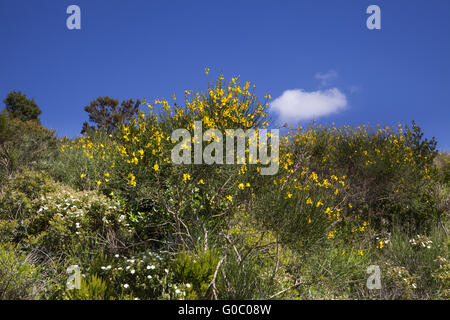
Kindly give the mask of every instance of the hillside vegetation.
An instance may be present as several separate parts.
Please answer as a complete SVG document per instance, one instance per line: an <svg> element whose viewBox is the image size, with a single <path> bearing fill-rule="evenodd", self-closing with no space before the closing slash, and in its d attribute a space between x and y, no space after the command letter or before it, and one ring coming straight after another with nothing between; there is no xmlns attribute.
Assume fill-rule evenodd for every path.
<svg viewBox="0 0 450 320"><path fill-rule="evenodd" d="M261 164L206 164L176 165L171 162L171 152L176 143L170 138L174 129L185 128L192 132L194 121L203 120L203 129L272 128L276 125L267 117L269 96L260 101L248 82L242 85L237 77L226 83L222 75L203 92L185 91L185 102L158 99L151 103L143 101L139 112L132 100L126 104L133 111L127 119L104 121L109 127L83 125L84 135L74 139L59 138L35 119L27 120L5 112L0 117L0 299L450 299L450 271L448 230L450 206L450 156L436 152L436 141L424 139L420 128L413 123L396 127L328 127L316 125L287 130L280 140L279 171L274 175L260 175ZM382 289L369 290L366 286L369 265L380 266ZM77 265L81 273L81 288L69 290L67 268Z"/></svg>

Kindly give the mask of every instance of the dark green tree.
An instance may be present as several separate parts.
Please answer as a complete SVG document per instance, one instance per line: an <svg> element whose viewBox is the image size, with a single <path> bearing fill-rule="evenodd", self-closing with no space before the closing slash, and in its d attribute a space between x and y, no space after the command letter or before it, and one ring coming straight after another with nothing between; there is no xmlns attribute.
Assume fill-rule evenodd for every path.
<svg viewBox="0 0 450 320"><path fill-rule="evenodd" d="M19 119L23 121L35 120L39 121L38 118L42 111L39 108L33 99L27 99L26 94L22 94L21 92L11 91L3 101L5 103L7 112L10 117Z"/></svg>
<svg viewBox="0 0 450 320"><path fill-rule="evenodd" d="M88 122L84 122L81 134L87 133L91 130L104 130L110 134L114 134L117 128L126 123L134 116L138 114L140 103L141 105L140 99L135 102L131 99L122 101L120 105L118 100L107 96L103 97L99 97L83 109L89 114L89 121L95 125L91 126Z"/></svg>

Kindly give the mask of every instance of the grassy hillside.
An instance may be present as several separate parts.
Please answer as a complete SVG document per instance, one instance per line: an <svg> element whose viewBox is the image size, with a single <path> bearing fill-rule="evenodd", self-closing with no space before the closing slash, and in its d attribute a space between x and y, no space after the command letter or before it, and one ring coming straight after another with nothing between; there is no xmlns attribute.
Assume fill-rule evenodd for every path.
<svg viewBox="0 0 450 320"><path fill-rule="evenodd" d="M450 200L450 156L436 152L436 141L424 139L420 129L415 124L395 127L328 127L313 125L305 128L287 129L280 142L279 169L275 175L260 175L263 164L204 164L176 165L171 162L171 152L176 143L170 138L173 130L186 127L192 134L194 121L203 120L203 129L267 128L275 125L267 116L267 97L263 102L251 92L251 84L240 85L237 79L227 82L221 77L204 92L186 92L185 101L172 104L161 99L145 104L143 112L109 133L95 129L76 139L59 138L36 122L24 122L1 114L0 122L0 299L412 299L450 299L449 224ZM382 289L369 290L366 286L369 265L380 266ZM66 283L72 272L68 273L66 268L77 265L81 273L81 289L68 289Z"/></svg>

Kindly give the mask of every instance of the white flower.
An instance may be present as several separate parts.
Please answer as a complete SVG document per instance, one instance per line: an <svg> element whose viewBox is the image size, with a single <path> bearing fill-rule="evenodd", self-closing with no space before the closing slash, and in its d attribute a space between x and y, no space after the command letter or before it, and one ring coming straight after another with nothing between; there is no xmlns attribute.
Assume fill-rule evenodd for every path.
<svg viewBox="0 0 450 320"><path fill-rule="evenodd" d="M168 269L164 269L164 270L167 274L169 271Z"/></svg>
<svg viewBox="0 0 450 320"><path fill-rule="evenodd" d="M190 282L189 284L188 282L186 285L187 288L190 288L191 286Z"/></svg>
<svg viewBox="0 0 450 320"><path fill-rule="evenodd" d="M135 272L135 270L133 269L129 272L132 274L136 273Z"/></svg>
<svg viewBox="0 0 450 320"><path fill-rule="evenodd" d="M177 288L175 291L176 294L179 294L180 292L179 288L178 290Z"/></svg>
<svg viewBox="0 0 450 320"><path fill-rule="evenodd" d="M119 254L116 254L115 257L118 258L119 258Z"/></svg>
<svg viewBox="0 0 450 320"><path fill-rule="evenodd" d="M153 277L150 275L148 275L147 278L150 279Z"/></svg>
<svg viewBox="0 0 450 320"><path fill-rule="evenodd" d="M123 286L124 288L128 288L130 286L128 284L124 284Z"/></svg>

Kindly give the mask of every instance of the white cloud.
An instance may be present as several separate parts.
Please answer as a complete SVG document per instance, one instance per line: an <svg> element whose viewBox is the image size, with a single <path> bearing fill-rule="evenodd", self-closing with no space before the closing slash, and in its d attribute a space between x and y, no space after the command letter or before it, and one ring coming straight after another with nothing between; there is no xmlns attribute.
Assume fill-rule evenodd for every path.
<svg viewBox="0 0 450 320"><path fill-rule="evenodd" d="M285 90L281 96L277 98L270 104L270 108L279 114L280 120L292 123L297 121L310 119L328 115L342 110L347 107L347 98L341 91L334 87L333 89L313 91L314 92L307 92L301 89Z"/></svg>
<svg viewBox="0 0 450 320"><path fill-rule="evenodd" d="M315 78L321 81L321 85L324 86L326 86L330 80L336 79L338 76L338 75L337 71L333 70L329 70L328 72L324 73L317 73L315 74Z"/></svg>

